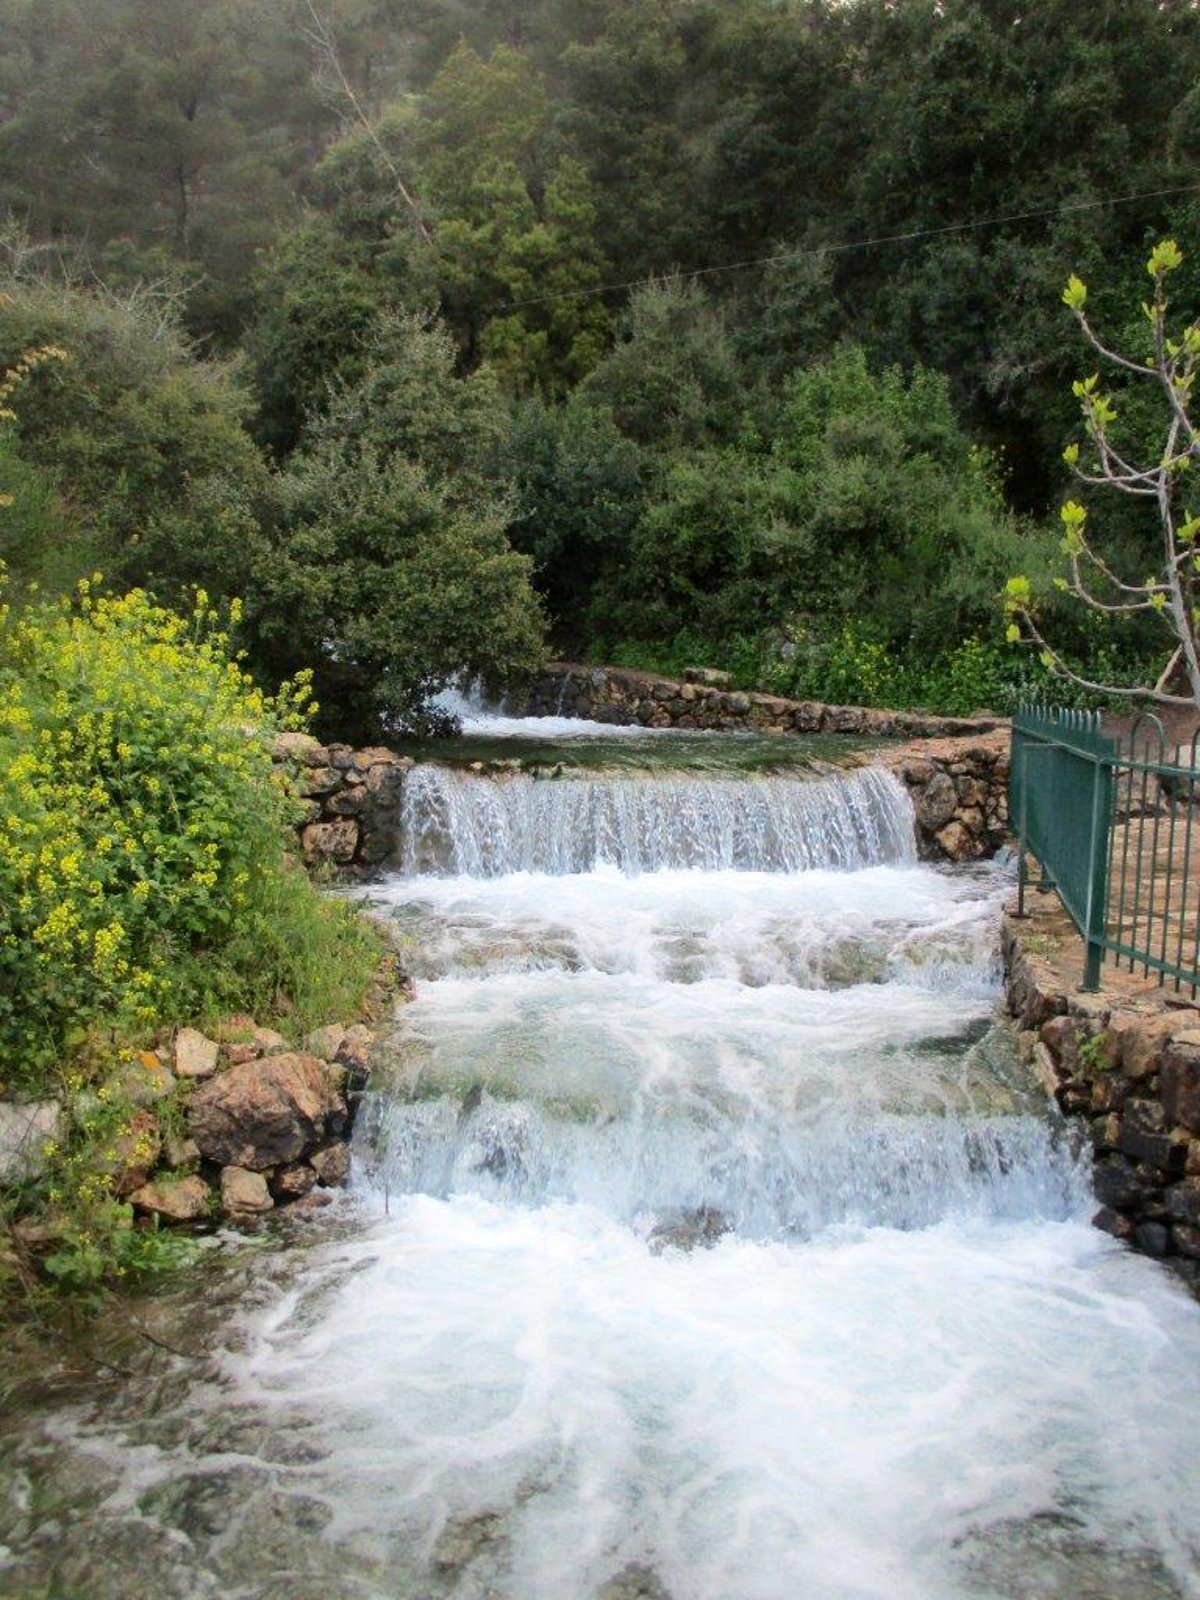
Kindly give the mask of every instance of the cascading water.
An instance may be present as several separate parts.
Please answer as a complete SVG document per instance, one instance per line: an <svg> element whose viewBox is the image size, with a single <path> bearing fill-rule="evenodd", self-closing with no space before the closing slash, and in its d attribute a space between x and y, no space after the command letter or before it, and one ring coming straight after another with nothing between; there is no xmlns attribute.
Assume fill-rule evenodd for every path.
<svg viewBox="0 0 1200 1600"><path fill-rule="evenodd" d="M252 1272L260 1309L240 1312L209 1384L155 1400L149 1416L97 1406L54 1417L15 1463L40 1488L81 1473L88 1541L105 1558L83 1585L68 1523L41 1550L0 1519L0 1595L35 1573L51 1594L418 1600L1176 1600L1199 1596L1200 1512L1191 1488L1200 1310L1161 1272L1089 1227L1088 1170L997 1026L996 919L1008 883L1000 866L938 872L915 862L906 794L877 771L835 778L581 775L549 781L418 767L406 778L404 870L369 891L419 981L356 1130L356 1228L312 1244L297 1273Z"/></svg>

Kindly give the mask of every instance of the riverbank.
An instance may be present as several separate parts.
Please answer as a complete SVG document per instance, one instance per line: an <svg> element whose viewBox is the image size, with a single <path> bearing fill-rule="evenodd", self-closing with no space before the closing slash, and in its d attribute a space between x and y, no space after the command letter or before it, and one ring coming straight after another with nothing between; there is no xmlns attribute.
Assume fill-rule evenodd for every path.
<svg viewBox="0 0 1200 1600"><path fill-rule="evenodd" d="M1193 1000L1138 974L1106 964L1098 993L1082 991L1084 945L1054 892L1032 889L1026 893L1026 915L1017 917L1014 902L1005 913L1002 930L1007 1006L1018 1025L1022 1055L1065 1115L1077 1122L1092 1145L1097 1226L1144 1254L1159 1259L1200 1295L1200 1009Z"/></svg>

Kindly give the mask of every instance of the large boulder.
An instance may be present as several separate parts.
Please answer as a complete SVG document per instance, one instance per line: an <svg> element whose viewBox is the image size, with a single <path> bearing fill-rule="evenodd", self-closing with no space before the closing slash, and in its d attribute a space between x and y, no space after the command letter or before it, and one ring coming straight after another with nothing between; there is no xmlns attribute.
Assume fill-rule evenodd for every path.
<svg viewBox="0 0 1200 1600"><path fill-rule="evenodd" d="M188 1109L188 1130L204 1158L223 1166L234 1166L257 1172L296 1160L344 1128L347 1107L326 1064L311 1055L286 1052L236 1066L198 1087Z"/></svg>

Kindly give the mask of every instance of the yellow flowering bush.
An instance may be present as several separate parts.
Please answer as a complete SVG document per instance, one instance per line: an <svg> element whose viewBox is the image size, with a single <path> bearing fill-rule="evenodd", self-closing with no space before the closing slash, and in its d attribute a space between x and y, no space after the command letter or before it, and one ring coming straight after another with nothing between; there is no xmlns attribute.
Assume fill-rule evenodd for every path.
<svg viewBox="0 0 1200 1600"><path fill-rule="evenodd" d="M112 598L92 579L71 600L18 613L0 609L0 1082L35 1084L90 1033L128 1039L225 1001L264 1000L255 954L287 946L286 933L259 926L286 916L289 899L332 923L342 914L320 903L300 873L281 894L291 802L269 754L269 735L303 722L308 689L303 678L272 698L257 689L243 670L202 591L189 618L165 610L140 591ZM275 971L267 1001L290 1004L287 973Z"/></svg>

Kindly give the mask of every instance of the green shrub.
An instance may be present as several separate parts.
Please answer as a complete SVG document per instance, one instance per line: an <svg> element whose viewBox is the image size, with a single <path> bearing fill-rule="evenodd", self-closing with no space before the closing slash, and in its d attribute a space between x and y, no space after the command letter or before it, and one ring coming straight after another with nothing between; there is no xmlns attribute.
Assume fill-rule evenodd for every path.
<svg viewBox="0 0 1200 1600"><path fill-rule="evenodd" d="M0 1078L11 1085L41 1086L55 1067L97 1034L115 1043L147 1037L167 1023L266 998L308 1022L316 1006L304 973L313 966L344 967L349 985L365 986L373 961L371 936L340 906L321 902L301 872L288 869L285 853L292 803L270 757L268 738L277 728L302 722L307 688L302 680L270 699L254 687L231 652L202 591L188 620L161 609L140 591L110 599L83 582L75 599L0 616Z"/></svg>

